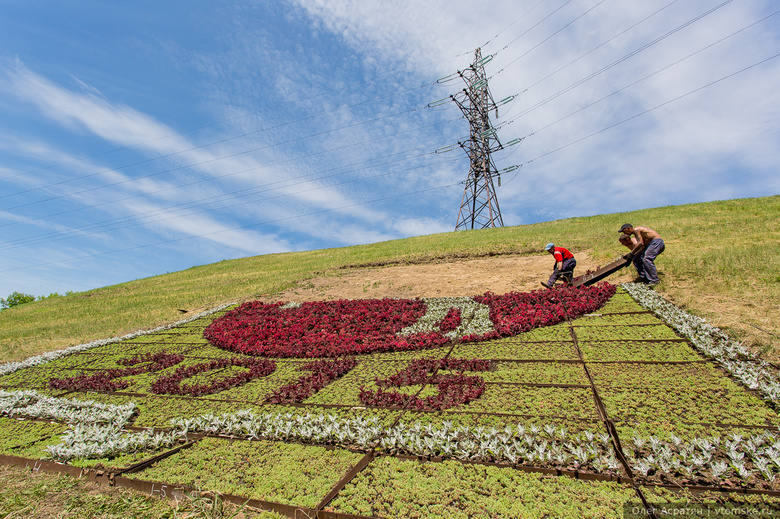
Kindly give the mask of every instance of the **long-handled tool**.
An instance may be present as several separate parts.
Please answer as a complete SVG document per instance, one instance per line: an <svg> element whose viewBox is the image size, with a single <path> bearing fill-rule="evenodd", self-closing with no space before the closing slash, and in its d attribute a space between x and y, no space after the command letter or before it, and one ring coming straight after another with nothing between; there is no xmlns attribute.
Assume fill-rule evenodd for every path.
<svg viewBox="0 0 780 519"><path fill-rule="evenodd" d="M572 280L572 286L576 287L584 285L584 286L588 286L601 280L631 263L631 261L625 258L620 258L604 266L598 267L596 270L577 277Z"/></svg>

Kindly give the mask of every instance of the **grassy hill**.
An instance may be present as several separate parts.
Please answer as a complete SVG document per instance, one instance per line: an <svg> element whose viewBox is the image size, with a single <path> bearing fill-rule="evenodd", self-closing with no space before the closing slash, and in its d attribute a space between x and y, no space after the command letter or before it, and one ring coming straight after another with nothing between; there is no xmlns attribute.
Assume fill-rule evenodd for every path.
<svg viewBox="0 0 780 519"><path fill-rule="evenodd" d="M780 196L653 208L634 212L572 218L537 224L485 230L444 233L366 245L312 251L265 255L226 261L19 306L0 312L0 361L17 361L33 355L107 337L117 336L180 319L183 311L212 308L222 303L276 293L306 280L316 273L332 273L349 266L423 262L442 257L463 257L497 254L542 254L543 245L551 240L575 251L587 251L596 259L610 260L623 250L617 243L618 229L623 222L655 228L665 240L666 250L656 262L664 276L657 290L679 306L707 319L768 358L777 359L780 354L780 334L773 309L780 308L780 257L774 253L780 244Z"/></svg>
<svg viewBox="0 0 780 519"><path fill-rule="evenodd" d="M775 314L780 305L780 261L773 253L779 242L780 196L658 208L498 229L440 234L361 246L261 256L221 262L62 297L30 303L0 312L0 361L16 361L43 352L159 326L194 312L291 288L316 275L337 275L347 267L424 262L439 259L507 254L540 255L545 242L552 241L606 262L624 251L617 243L618 229L623 222L652 227L664 237L667 249L656 262L664 276L656 291L692 313L704 317L769 359L780 356L780 343ZM764 423L759 413L771 414L760 400L746 393L716 368L693 372L697 378L686 379L680 372L623 364L618 369L587 360L611 415L625 440L646 429L655 435L662 425L690 434L701 434L680 421L685 409L696 407L697 422L709 421L708 413L726 417L719 422ZM430 490L440 492L431 499L459 498L461 502L486 503L511 509L516 497L511 489L521 488L558 517L574 517L564 502L575 502L592 517L619 516L614 504L629 502L631 489L617 484L590 485L567 477L537 477L510 469L486 468L449 461L419 465L389 457L372 464L366 472L371 477L423 489L416 497L423 500ZM172 506L124 489L98 487L91 482L10 467L0 467L0 517L30 514L40 517L222 517L236 512L213 499L192 497ZM574 415L592 401L559 400L585 392L582 379L565 363L550 363L551 373L524 363L524 371L502 365L499 371L513 381L520 377L580 384L569 391L541 388L517 393L523 397L487 404L511 407L525 401L533 409L547 402L569 406ZM55 443L65 426L55 423L3 419L4 428L19 428L20 439L7 430L0 442L6 451L23 453L34 450L24 435L38 438L37 444ZM316 461L336 459L322 449L260 442L263 447L282 456L291 473ZM154 400L142 401L141 421L146 425L165 426L167 417L190 413L186 398L160 410L157 418ZM371 497L380 486L360 479L341 495L343 507L352 493ZM221 452L205 440L196 456L232 456L232 450ZM33 377L19 371L14 383L39 388ZM650 494L663 501L678 498L659 491ZM164 338L173 349L179 339L173 334ZM218 413L217 400L201 406ZM644 388L630 388L634 380L643 380ZM724 430L745 432L735 426L720 426ZM670 350L658 350L663 359L669 359ZM312 473L299 482L303 485L317 474ZM316 450L303 462L297 457ZM649 416L631 417L644 409ZM251 442L235 442L238 450ZM52 376L42 368L42 380ZM126 346L143 348L143 341ZM174 465L174 474L187 473ZM721 399L733 393L732 402ZM543 498L562 495L567 499ZM188 332L200 338L199 330Z"/></svg>

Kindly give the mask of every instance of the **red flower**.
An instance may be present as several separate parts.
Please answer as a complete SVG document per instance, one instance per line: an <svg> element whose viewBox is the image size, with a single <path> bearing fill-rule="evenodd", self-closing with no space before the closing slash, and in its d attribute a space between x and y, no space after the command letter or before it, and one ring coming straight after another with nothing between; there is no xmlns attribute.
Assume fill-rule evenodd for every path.
<svg viewBox="0 0 780 519"><path fill-rule="evenodd" d="M183 359L182 355L160 352L155 354L147 354L119 360L117 364L137 367L101 370L91 375L83 375L58 379L51 379L47 385L52 389L75 390L105 392L110 392L129 387L129 382L115 379L128 376L159 371L180 363ZM142 363L147 363L140 366L136 366Z"/></svg>
<svg viewBox="0 0 780 519"><path fill-rule="evenodd" d="M275 357L330 357L384 351L416 350L441 346L451 341L444 335L461 324L460 309L452 308L434 331L405 334L398 333L415 323L426 313L425 300L374 299L370 300L346 300L304 303L298 308L282 308L281 303L267 304L256 302L245 303L212 322L204 332L204 337L217 347L245 354ZM606 282L589 287L562 287L551 290L540 290L527 293L513 292L501 295L487 293L472 300L488 306L494 331L462 337L462 341L487 340L519 334L537 327L550 326L598 309L614 294L616 288Z"/></svg>
<svg viewBox="0 0 780 519"><path fill-rule="evenodd" d="M253 379L269 375L275 371L277 365L272 361L263 359L229 358L224 358L177 369L173 374L159 378L151 387L152 393L198 396L214 393L244 384ZM247 370L231 377L225 377L214 381L210 384L199 384L181 385L182 381L197 374L230 366L238 366L248 368Z"/></svg>
<svg viewBox="0 0 780 519"><path fill-rule="evenodd" d="M298 368L301 371L311 370L311 374L300 378L296 383L286 385L277 390L267 398L266 402L275 404L292 403L298 403L302 402L334 380L339 378L349 372L358 364L354 358L347 359L327 360L311 362Z"/></svg>
<svg viewBox="0 0 780 519"><path fill-rule="evenodd" d="M361 402L367 405L383 407L405 407L416 410L441 410L467 403L481 396L485 389L485 382L481 377L464 375L463 371L487 371L493 366L489 360L471 359L418 359L411 362L407 368L386 379L376 379L379 389L372 391L361 388L359 396ZM411 386L418 384L438 384L438 394L422 398L414 395L385 390L382 388ZM438 370L458 371L456 374L439 375Z"/></svg>

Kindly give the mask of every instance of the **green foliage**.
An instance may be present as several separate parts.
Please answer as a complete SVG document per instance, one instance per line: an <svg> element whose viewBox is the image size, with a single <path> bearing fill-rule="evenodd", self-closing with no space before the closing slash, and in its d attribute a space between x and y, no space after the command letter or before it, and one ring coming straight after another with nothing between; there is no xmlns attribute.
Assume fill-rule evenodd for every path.
<svg viewBox="0 0 780 519"><path fill-rule="evenodd" d="M225 302L277 293L309 279L313 275L340 275L345 267L360 265L407 264L446 258L499 254L538 255L547 241L565 241L571 251L586 251L598 261L609 261L622 251L616 239L619 226L624 220L658 229L668 246L656 262L665 276L660 288L706 318L721 317L710 303L713 296L729 302L737 329L756 332L747 322L775 332L770 316L761 309L780 307L780 283L770 282L780 276L780 255L754 255L756 242L770 250L780 245L780 221L775 217L780 209L780 196L666 207L494 229L444 233L366 245L251 257L215 263L63 297L55 297L17 308L14 312L0 312L0 360L18 360L47 351L147 328L180 318L179 309L215 307ZM766 346L780 349L780 340L766 334ZM757 317L750 322L745 316Z"/></svg>
<svg viewBox="0 0 780 519"><path fill-rule="evenodd" d="M544 518L622 518L623 505L637 496L630 487L607 482L594 483L570 478L548 477L502 468L446 462L438 464L405 461L387 457L378 457L348 485L325 510L375 517L433 518L503 517Z"/></svg>
<svg viewBox="0 0 780 519"><path fill-rule="evenodd" d="M279 519L283 516L267 512L260 512L224 503L218 498L209 498L207 494L175 502L147 496L133 490L97 485L86 478L79 479L64 475L56 475L14 467L1 467L0 472L0 518L17 517L99 519L196 519L237 518Z"/></svg>
<svg viewBox="0 0 780 519"><path fill-rule="evenodd" d="M10 308L34 301L36 300L36 297L33 295L22 293L16 291L8 296L8 299L4 299L0 298L0 307L5 308Z"/></svg>
<svg viewBox="0 0 780 519"><path fill-rule="evenodd" d="M40 296L36 296L15 291L6 299L0 298L0 308L9 308L36 301L41 301L54 298L59 298L77 293L73 291L67 291L64 296L56 292L52 293L47 296L44 295Z"/></svg>
<svg viewBox="0 0 780 519"><path fill-rule="evenodd" d="M0 453L18 456L28 456L34 458L43 457L46 453L46 446L58 442L58 436L68 428L64 425L0 417L0 427L4 433L0 440Z"/></svg>
<svg viewBox="0 0 780 519"><path fill-rule="evenodd" d="M212 438L204 438L195 446L182 450L138 474L138 478L153 481L162 481L194 487L210 488L223 493L311 508L317 505L325 489L331 488L363 455L345 450L265 441L234 441Z"/></svg>

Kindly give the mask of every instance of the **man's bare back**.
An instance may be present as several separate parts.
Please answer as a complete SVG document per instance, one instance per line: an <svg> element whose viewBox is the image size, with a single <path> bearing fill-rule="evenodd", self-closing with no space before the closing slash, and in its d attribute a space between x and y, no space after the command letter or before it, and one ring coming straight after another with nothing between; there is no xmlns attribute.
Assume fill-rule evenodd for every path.
<svg viewBox="0 0 780 519"><path fill-rule="evenodd" d="M620 227L621 239L621 243L627 247L633 247L629 253L623 257L630 261L632 261L637 270L640 282L644 282L651 286L657 285L660 282L654 260L659 255L665 250L665 245L663 240L657 232L650 228L638 226L635 227L631 224L627 223ZM630 237L630 241L623 238Z"/></svg>
<svg viewBox="0 0 780 519"><path fill-rule="evenodd" d="M660 235L655 231L649 228L638 226L633 229L633 234L643 246L647 246L653 239L661 239Z"/></svg>

